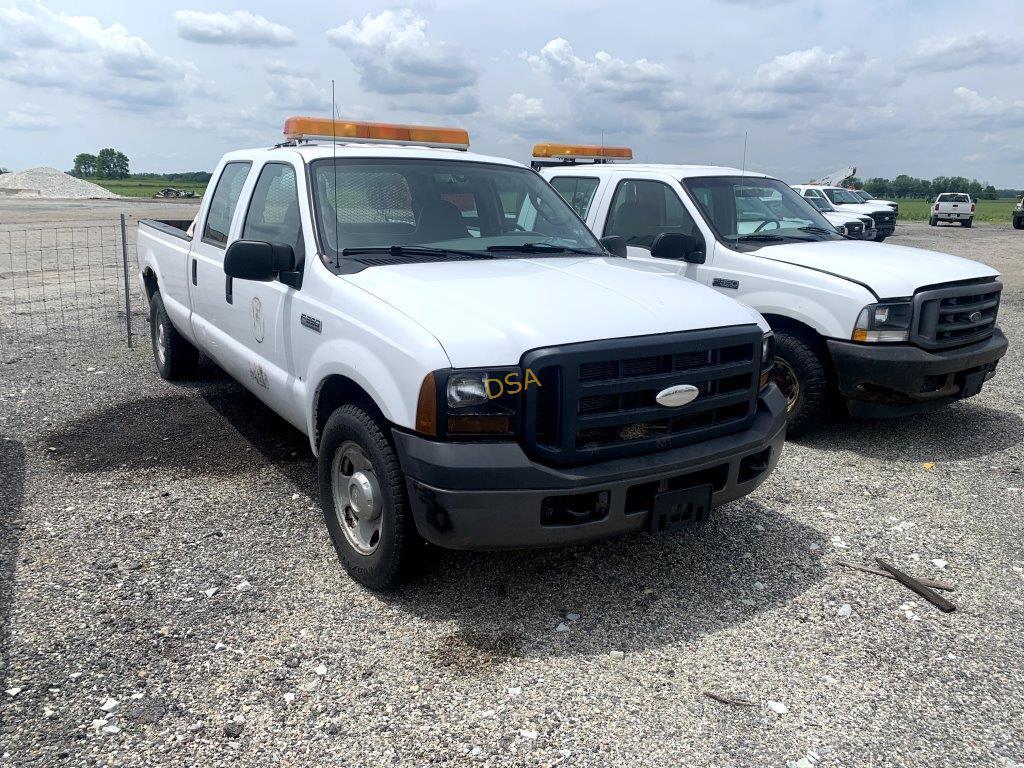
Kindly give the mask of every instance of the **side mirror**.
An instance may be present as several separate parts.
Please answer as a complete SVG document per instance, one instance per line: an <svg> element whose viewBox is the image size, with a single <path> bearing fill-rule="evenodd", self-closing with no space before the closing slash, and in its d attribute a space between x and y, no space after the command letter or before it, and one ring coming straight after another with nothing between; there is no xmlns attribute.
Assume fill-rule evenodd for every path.
<svg viewBox="0 0 1024 768"><path fill-rule="evenodd" d="M603 247L615 256L625 258L627 255L627 244L624 238L620 236L607 236L600 239L600 242Z"/></svg>
<svg viewBox="0 0 1024 768"><path fill-rule="evenodd" d="M664 232L656 236L651 247L651 257L675 260L683 260L691 263L700 264L706 262L706 253L702 250L698 250L699 246L696 238L689 234L674 232Z"/></svg>
<svg viewBox="0 0 1024 768"><path fill-rule="evenodd" d="M228 247L224 260L224 270L226 275L233 278L258 281L272 281L279 273L295 271L295 255L291 245L251 240L237 240Z"/></svg>

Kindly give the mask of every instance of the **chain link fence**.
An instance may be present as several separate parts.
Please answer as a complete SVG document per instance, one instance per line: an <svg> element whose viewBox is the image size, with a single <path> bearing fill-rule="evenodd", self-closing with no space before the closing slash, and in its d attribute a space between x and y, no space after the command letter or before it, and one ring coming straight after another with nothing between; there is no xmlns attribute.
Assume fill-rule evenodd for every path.
<svg viewBox="0 0 1024 768"><path fill-rule="evenodd" d="M0 226L0 356L23 348L117 340L132 345L133 336L144 324L145 301L138 286L135 250L135 221L127 223L123 214L119 219L100 221L73 221L49 224Z"/></svg>

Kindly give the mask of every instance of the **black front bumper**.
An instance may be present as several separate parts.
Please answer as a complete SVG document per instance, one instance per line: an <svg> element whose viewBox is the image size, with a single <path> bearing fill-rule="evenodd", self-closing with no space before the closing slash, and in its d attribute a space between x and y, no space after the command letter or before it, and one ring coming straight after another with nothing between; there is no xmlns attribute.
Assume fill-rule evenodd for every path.
<svg viewBox="0 0 1024 768"><path fill-rule="evenodd" d="M998 361L1007 352L1008 342L1001 330L997 327L991 336L983 341L954 349L929 351L910 345L868 345L829 339L828 343L837 376L839 390L851 415L859 417L881 418L901 416L936 409L953 401L977 394L985 380L993 375Z"/></svg>
<svg viewBox="0 0 1024 768"><path fill-rule="evenodd" d="M568 468L557 468L532 461L516 443L460 443L432 441L396 428L393 433L403 471L406 475L409 498L418 532L428 541L447 548L482 550L564 545L642 530L648 523L652 511L641 507L658 491L712 485L711 506L717 506L750 493L769 475L779 459L785 438L786 400L773 384L759 400L753 425L741 432L666 451Z"/></svg>

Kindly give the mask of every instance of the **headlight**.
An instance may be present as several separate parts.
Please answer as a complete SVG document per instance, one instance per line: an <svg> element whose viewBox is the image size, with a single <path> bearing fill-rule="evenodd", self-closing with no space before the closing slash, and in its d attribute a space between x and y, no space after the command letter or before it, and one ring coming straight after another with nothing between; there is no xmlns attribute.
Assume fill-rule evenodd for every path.
<svg viewBox="0 0 1024 768"><path fill-rule="evenodd" d="M422 383L417 407L416 430L432 437L442 438L477 437L511 437L517 433L521 394L530 386L540 386L539 380L528 370L525 376L519 367L507 368L460 370L440 370L427 375Z"/></svg>
<svg viewBox="0 0 1024 768"><path fill-rule="evenodd" d="M845 225L839 225L834 225L839 234L845 236L849 235Z"/></svg>
<svg viewBox="0 0 1024 768"><path fill-rule="evenodd" d="M913 307L910 302L884 302L867 306L859 313L852 336L853 341L864 342L904 342L908 340Z"/></svg>
<svg viewBox="0 0 1024 768"><path fill-rule="evenodd" d="M773 332L767 331L763 336L761 355L761 372L759 382L759 387L764 388L769 382L774 365L775 357L775 338Z"/></svg>

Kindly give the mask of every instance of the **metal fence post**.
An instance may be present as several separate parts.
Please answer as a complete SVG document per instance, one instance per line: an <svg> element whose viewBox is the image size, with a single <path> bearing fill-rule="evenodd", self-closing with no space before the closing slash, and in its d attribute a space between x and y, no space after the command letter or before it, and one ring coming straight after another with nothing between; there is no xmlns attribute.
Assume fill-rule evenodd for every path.
<svg viewBox="0 0 1024 768"><path fill-rule="evenodd" d="M127 338L129 348L133 347L132 336L132 322L130 292L129 270L126 235L125 215L121 213L120 218L121 242L122 247L124 284Z"/></svg>

